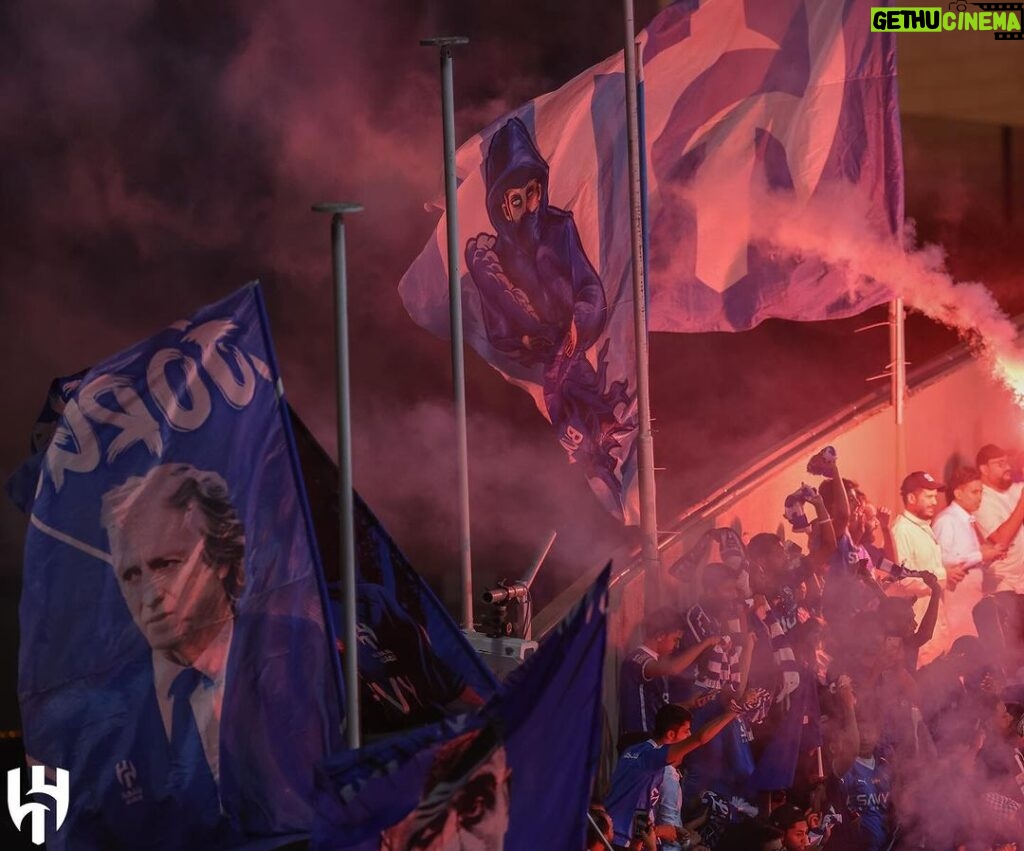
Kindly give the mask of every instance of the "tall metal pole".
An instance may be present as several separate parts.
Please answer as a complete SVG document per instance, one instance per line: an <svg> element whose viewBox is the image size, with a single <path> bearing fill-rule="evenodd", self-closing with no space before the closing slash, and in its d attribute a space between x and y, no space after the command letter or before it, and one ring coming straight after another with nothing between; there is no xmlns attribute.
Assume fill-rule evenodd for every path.
<svg viewBox="0 0 1024 851"><path fill-rule="evenodd" d="M343 629L347 743L350 748L360 748L360 717L358 671L358 648L356 626L356 599L353 490L347 299L347 277L345 251L344 214L362 211L361 205L337 203L321 203L313 206L313 212L332 213L331 233L335 302L335 318L339 487L338 497L342 564L341 569L344 620Z"/></svg>
<svg viewBox="0 0 1024 851"><path fill-rule="evenodd" d="M1003 125L1000 129L1000 137L1002 157L1002 172L1004 220L1007 224L1012 224L1014 220L1015 195L1014 190L1015 177L1014 172L1014 133L1012 125Z"/></svg>
<svg viewBox="0 0 1024 851"><path fill-rule="evenodd" d="M892 364L891 371L891 401L894 413L896 477L893 490L898 491L899 485L907 471L905 416L905 406L907 394L905 336L905 314L903 298L895 298L890 303L890 355Z"/></svg>
<svg viewBox="0 0 1024 851"><path fill-rule="evenodd" d="M653 438L651 424L649 382L649 360L644 271L642 205L637 87L638 81L635 42L636 35L632 0L624 0L625 33L624 62L630 183L629 190L631 213L633 302L639 425L637 441L640 506L640 524L642 535L642 558L645 570L645 594L648 609L660 598L661 574L657 534L656 490L654 472Z"/></svg>
<svg viewBox="0 0 1024 851"><path fill-rule="evenodd" d="M455 142L452 47L469 43L466 37L439 37L420 41L420 45L438 47L440 52L445 184L452 369L456 423L457 474L458 479L461 623L464 630L473 631L473 588L471 551L467 428L459 239L458 229L457 182L455 166Z"/></svg>

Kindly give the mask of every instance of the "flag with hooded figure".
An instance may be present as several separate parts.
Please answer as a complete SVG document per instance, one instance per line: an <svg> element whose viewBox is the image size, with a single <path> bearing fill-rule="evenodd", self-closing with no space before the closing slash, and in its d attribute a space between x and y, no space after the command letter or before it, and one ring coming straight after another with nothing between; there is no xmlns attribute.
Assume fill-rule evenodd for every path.
<svg viewBox="0 0 1024 851"><path fill-rule="evenodd" d="M307 833L312 823L313 765L341 745L340 676L328 625L321 573L259 289L253 284L52 389L52 437L41 436L33 492L19 500L31 511L26 543L20 622L19 697L28 759L70 772L70 808L63 828L47 838L49 847L74 849L153 848L215 848L280 841Z"/></svg>
<svg viewBox="0 0 1024 851"><path fill-rule="evenodd" d="M643 71L647 197L649 328L658 331L745 330L770 317L815 320L853 315L891 296L882 284L853 276L822 243L812 251L775 227L780 222L814 220L813 238L828 230L820 225L839 211L856 226L855 238L893 240L902 226L902 166L892 34L871 32L868 0L749 2L742 0L709 0L667 7L638 37ZM495 122L459 148L457 163L465 338L493 366L528 392L610 511L636 523L636 412L624 78L621 52ZM413 320L442 337L449 333L444 217L434 235L400 282L400 294Z"/></svg>
<svg viewBox="0 0 1024 851"><path fill-rule="evenodd" d="M600 743L601 683L606 634L606 612L609 565L569 615L524 664L510 675L503 687L478 713L461 715L330 758L318 778L318 807L311 848L317 851L455 851L472 848L493 851L527 851L584 847L585 821Z"/></svg>

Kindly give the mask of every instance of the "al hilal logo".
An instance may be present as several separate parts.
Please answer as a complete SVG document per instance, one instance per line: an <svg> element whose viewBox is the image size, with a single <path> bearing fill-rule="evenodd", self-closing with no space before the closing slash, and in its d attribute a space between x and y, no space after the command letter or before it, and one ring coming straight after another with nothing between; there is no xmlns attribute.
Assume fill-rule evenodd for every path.
<svg viewBox="0 0 1024 851"><path fill-rule="evenodd" d="M51 807L37 802L21 803L21 769L10 769L7 774L7 796L9 812L16 828L21 831L26 816L31 814L31 842L36 845L42 845L45 840L45 816ZM69 771L60 768L54 769L55 781L51 786L46 779L46 767L34 764L31 768L31 785L26 794L48 795L55 801L55 830L59 830L66 818L69 804Z"/></svg>

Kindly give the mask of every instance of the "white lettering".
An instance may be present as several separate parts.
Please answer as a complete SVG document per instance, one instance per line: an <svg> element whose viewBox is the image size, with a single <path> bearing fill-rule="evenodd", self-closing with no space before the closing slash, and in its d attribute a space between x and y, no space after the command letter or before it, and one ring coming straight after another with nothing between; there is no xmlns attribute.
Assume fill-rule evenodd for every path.
<svg viewBox="0 0 1024 851"><path fill-rule="evenodd" d="M121 431L107 447L106 456L108 462L112 462L124 451L136 443L143 442L152 455L159 456L163 453L163 445L158 424L132 386L127 376L104 374L93 380L78 393L83 413L95 423L112 425ZM111 394L121 410L115 410L102 404L100 398Z"/></svg>
<svg viewBox="0 0 1024 851"><path fill-rule="evenodd" d="M246 407L253 399L256 388L256 379L253 367L244 353L235 346L223 342L222 338L235 329L235 324L227 320L212 320L193 329L183 337L184 341L197 343L202 349L201 361L204 368L229 404L238 409ZM234 370L225 358L225 354L229 355L234 365Z"/></svg>
<svg viewBox="0 0 1024 851"><path fill-rule="evenodd" d="M390 677L389 679L392 695L389 695L377 682L369 682L369 688L378 702L385 700L404 714L409 714L411 707L403 692L407 692L417 706L421 704L417 691L410 681L404 677Z"/></svg>
<svg viewBox="0 0 1024 851"><path fill-rule="evenodd" d="M73 399L68 401L53 438L46 452L45 461L56 490L60 491L63 485L65 472L89 473L96 469L100 461L100 451L95 432L86 419L77 401Z"/></svg>
<svg viewBox="0 0 1024 851"><path fill-rule="evenodd" d="M566 427L565 432L559 440L565 450L572 456L574 452L582 443L584 438L582 433L571 425Z"/></svg>
<svg viewBox="0 0 1024 851"><path fill-rule="evenodd" d="M198 367L194 359L176 350L163 348L154 355L148 366L147 379L153 397L167 421L174 428L181 431L194 431L204 423L211 413L211 402L209 392L200 377ZM169 384L166 372L168 365L180 361L184 371L185 381L181 389L184 398L179 398L179 394Z"/></svg>
<svg viewBox="0 0 1024 851"><path fill-rule="evenodd" d="M91 473L104 459L111 464L133 446L141 442L158 459L165 450L161 419L177 431L189 432L199 429L213 413L210 380L230 407L241 411L254 400L258 380L272 380L268 364L225 339L239 327L228 318L207 321L190 330L184 321L170 327L182 332L182 342L198 348L198 357L173 346L158 350L146 366L146 388L135 389L142 380L131 374L101 374L77 389L74 397L67 402L47 449L44 470L58 492L63 488L66 472ZM103 447L91 423L114 428L117 433ZM37 496L44 480L42 475L37 486Z"/></svg>
<svg viewBox="0 0 1024 851"><path fill-rule="evenodd" d="M367 646L374 650L378 650L378 641L375 632L370 626L361 623L357 623L357 642Z"/></svg>

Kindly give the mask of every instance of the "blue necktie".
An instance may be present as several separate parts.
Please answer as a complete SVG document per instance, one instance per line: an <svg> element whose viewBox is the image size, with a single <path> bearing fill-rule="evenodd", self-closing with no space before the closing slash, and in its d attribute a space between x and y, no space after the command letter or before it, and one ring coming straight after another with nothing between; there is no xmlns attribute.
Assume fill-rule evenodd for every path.
<svg viewBox="0 0 1024 851"><path fill-rule="evenodd" d="M181 671L175 678L168 692L173 701L172 714L170 787L187 813L195 815L197 821L203 824L213 824L220 818L220 807L217 787L203 749L202 741L190 702L191 695L205 678L203 674L194 668L188 667Z"/></svg>

